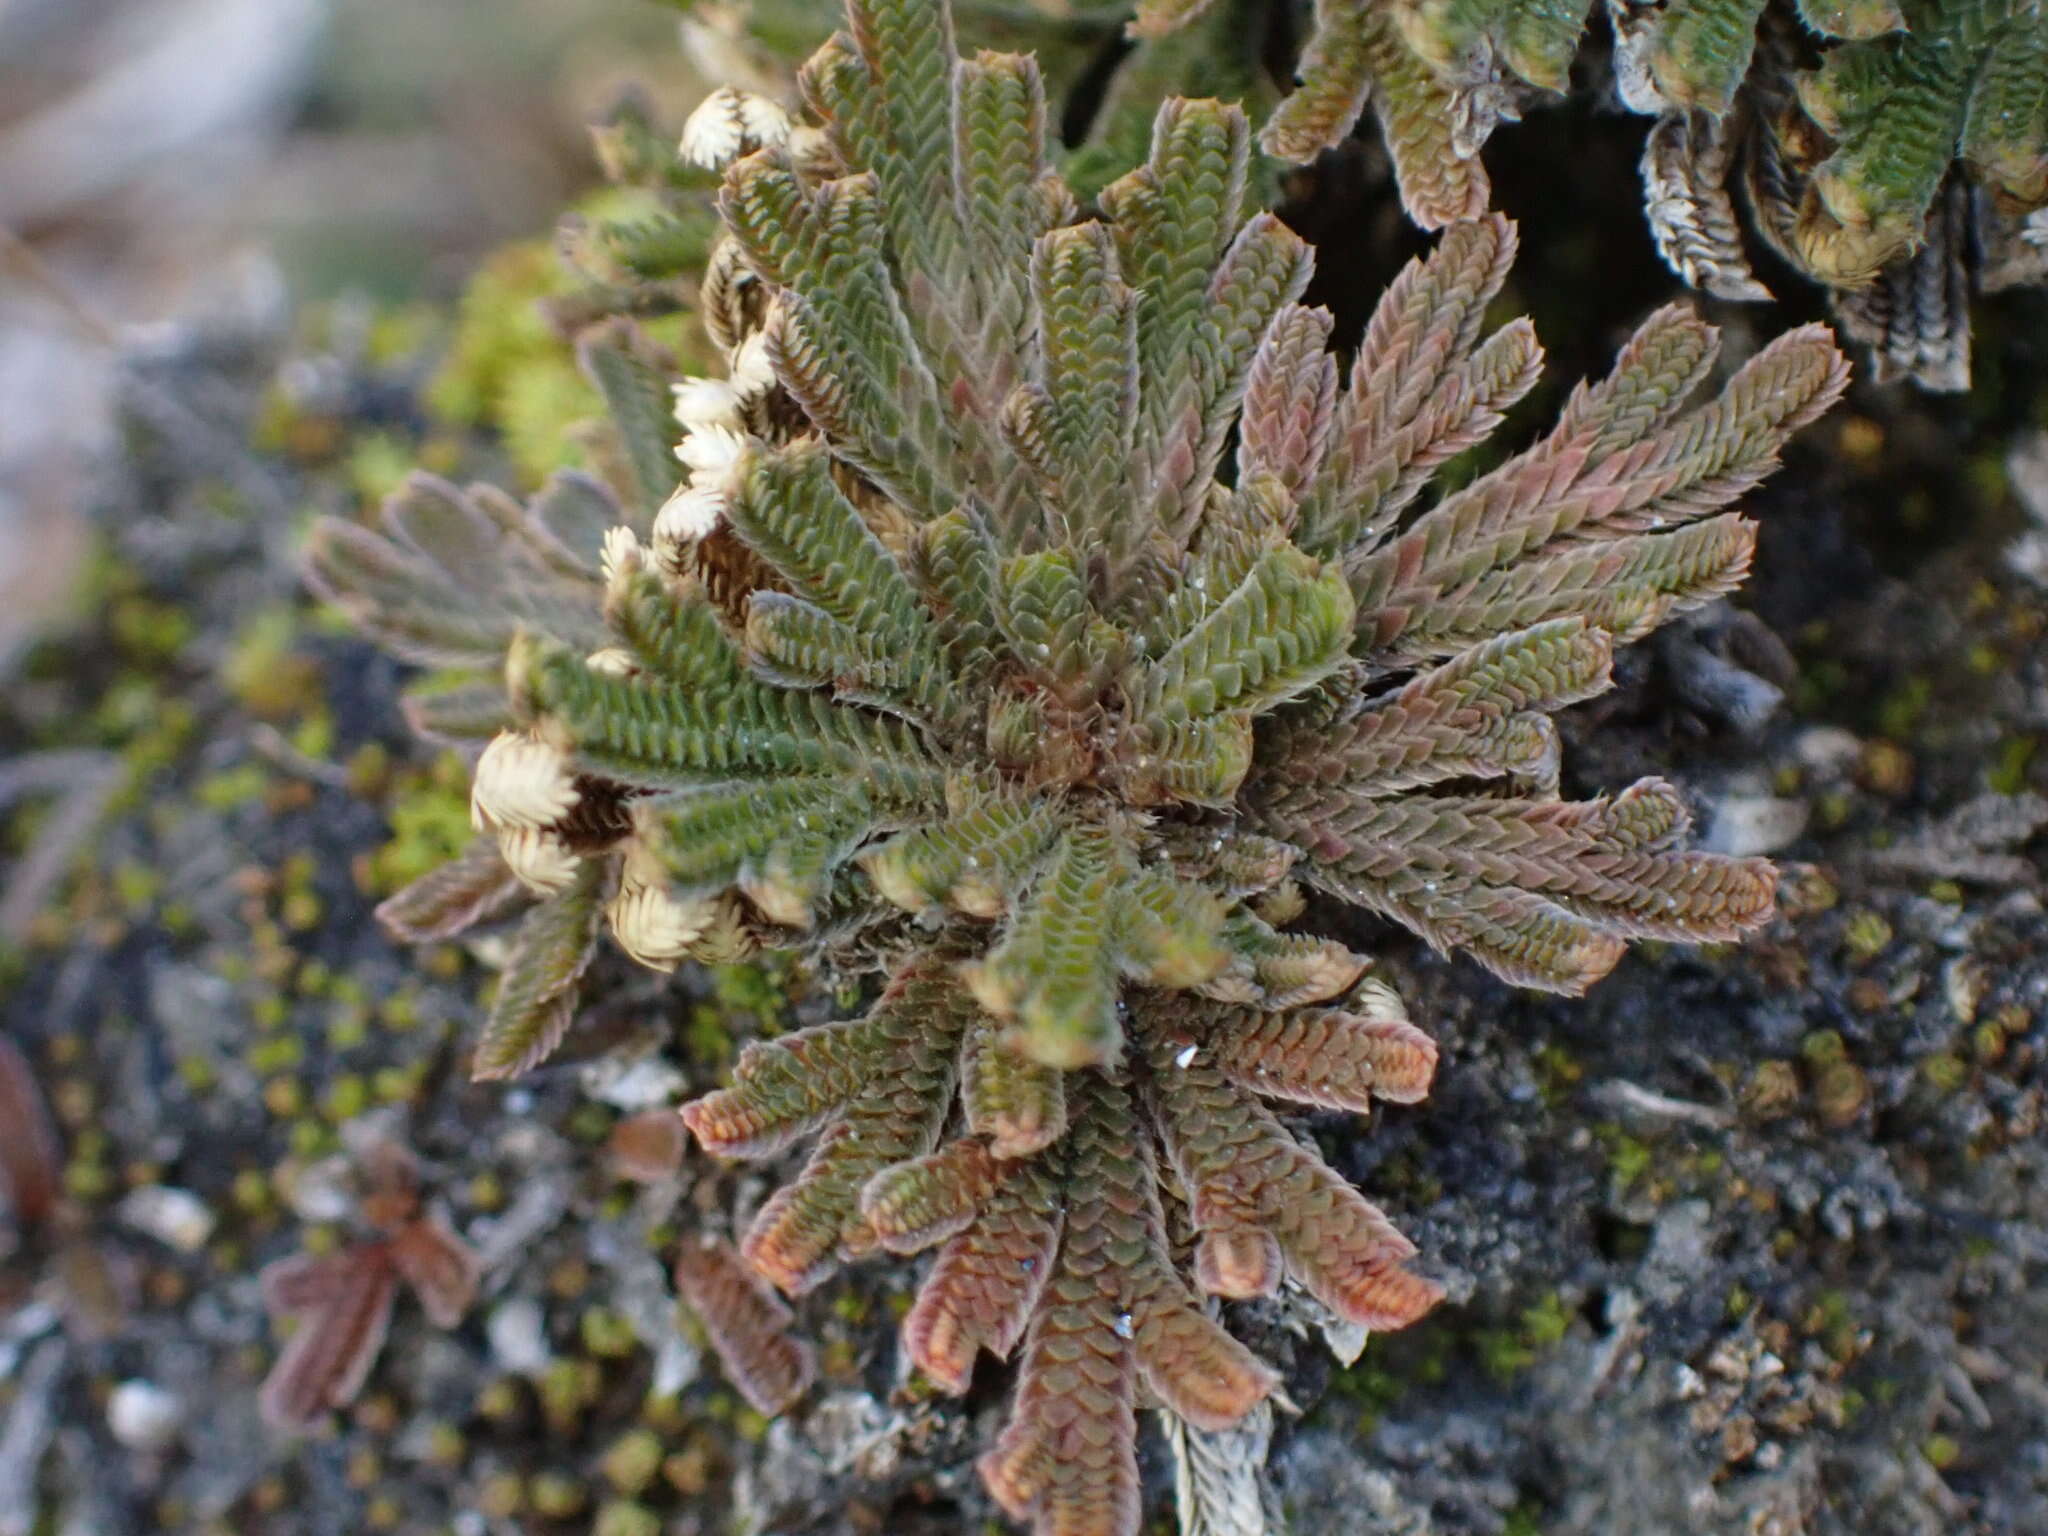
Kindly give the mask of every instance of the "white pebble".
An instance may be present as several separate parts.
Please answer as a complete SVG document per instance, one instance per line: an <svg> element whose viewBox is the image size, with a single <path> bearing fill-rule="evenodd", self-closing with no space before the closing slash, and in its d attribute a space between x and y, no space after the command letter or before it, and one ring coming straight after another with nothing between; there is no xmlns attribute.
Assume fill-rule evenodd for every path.
<svg viewBox="0 0 2048 1536"><path fill-rule="evenodd" d="M135 1189L122 1199L116 1213L126 1225L182 1253L195 1253L205 1246L215 1227L217 1218L205 1202L191 1192L173 1187L152 1185Z"/></svg>
<svg viewBox="0 0 2048 1536"><path fill-rule="evenodd" d="M119 1383L109 1396L106 1414L108 1428L117 1442L133 1450L152 1451L164 1449L175 1439L185 1406L177 1396L145 1380L132 1379Z"/></svg>

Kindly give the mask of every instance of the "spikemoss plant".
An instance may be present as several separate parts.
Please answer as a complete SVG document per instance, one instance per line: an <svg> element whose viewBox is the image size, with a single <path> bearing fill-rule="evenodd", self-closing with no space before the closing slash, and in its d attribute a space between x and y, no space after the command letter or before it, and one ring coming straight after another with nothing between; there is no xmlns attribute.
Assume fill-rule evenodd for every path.
<svg viewBox="0 0 2048 1536"><path fill-rule="evenodd" d="M1904 373L1933 388L1967 388L1970 291L2048 281L2048 10L2040 0L1605 0L1317 0L1292 91L1264 124L1260 141L1271 155L1302 161L1341 142L1369 106L1380 126L1409 214L1426 229L1484 212L1491 194L1479 151L1498 124L1571 89L1573 67L1597 30L1611 35L1611 69L1580 69L1580 82L1610 79L1622 105L1655 118L1642 158L1646 212L1662 255L1686 282L1725 299L1769 299L1744 248L1745 226L1802 272L1830 288L1846 331L1872 348L1880 377ZM1228 0L1135 0L1136 61L1225 12ZM1207 31L1210 49L1236 58L1256 27Z"/></svg>
<svg viewBox="0 0 2048 1536"><path fill-rule="evenodd" d="M314 583L403 656L505 670L507 685L415 700L418 723L454 736L494 732L475 773L476 847L384 908L395 930L428 938L527 902L475 1063L481 1077L524 1071L560 1041L600 931L654 967L778 945L880 986L864 1012L744 1050L728 1086L683 1111L699 1143L724 1158L760 1158L809 1138L810 1159L756 1216L740 1247L754 1273L800 1294L849 1257L938 1249L903 1328L908 1355L942 1389L963 1391L979 1351L1020 1357L1013 1413L981 1471L999 1504L1043 1533L1132 1533L1139 1517L1134 1409L1149 1399L1202 1431L1239 1421L1276 1380L1204 1303L1296 1287L1366 1329L1401 1327L1438 1299L1390 1221L1284 1128L1274 1103L1356 1111L1425 1094L1436 1052L1365 958L1300 924L1312 893L1382 914L1520 984L1576 994L1613 967L1629 938L1735 939L1770 913L1769 864L1686 851L1680 795L1655 779L1588 802L1560 799L1554 710L1607 688L1613 649L1741 580L1754 530L1726 508L1843 388L1844 364L1821 328L1787 334L1689 407L1715 356L1712 331L1679 308L1653 315L1605 381L1577 389L1547 437L1417 514L1434 472L1489 434L1538 376L1541 351L1527 322L1483 326L1515 251L1505 220L1460 220L1390 288L1348 368L1329 351L1330 316L1299 304L1312 254L1270 214L1245 215L1249 126L1235 106L1174 99L1158 114L1149 159L1083 210L1049 164L1045 107L1031 58L957 55L941 0L852 0L846 26L802 70L806 124L759 97L721 90L693 117L684 153L727 168L699 312L727 373L680 381L615 322L585 340L584 359L617 416L619 484L563 475L531 505L418 479L385 510L385 532L326 522L310 550ZM1185 1264L1167 1240L1172 1208L1194 1236Z"/></svg>

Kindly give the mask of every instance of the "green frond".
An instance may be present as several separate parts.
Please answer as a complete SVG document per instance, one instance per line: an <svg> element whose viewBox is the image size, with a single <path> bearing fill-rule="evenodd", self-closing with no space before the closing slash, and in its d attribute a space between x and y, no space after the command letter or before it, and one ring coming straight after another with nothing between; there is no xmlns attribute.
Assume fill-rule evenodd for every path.
<svg viewBox="0 0 2048 1536"><path fill-rule="evenodd" d="M613 320L591 328L578 338L577 355L583 371L604 398L632 483L619 488L643 517L650 517L675 488L680 474L672 452L675 430L665 368L648 341L628 321Z"/></svg>
<svg viewBox="0 0 2048 1536"><path fill-rule="evenodd" d="M1340 573L1284 545L1260 556L1239 586L1161 656L1145 664L1131 690L1131 714L1143 732L1233 710L1260 712L1309 688L1342 662L1349 644L1354 612L1349 589Z"/></svg>
<svg viewBox="0 0 2048 1536"><path fill-rule="evenodd" d="M636 660L657 679L707 698L747 692L749 687L740 652L712 606L706 601L678 600L669 584L637 561L614 577L606 593L604 612L608 623Z"/></svg>
<svg viewBox="0 0 2048 1536"><path fill-rule="evenodd" d="M875 813L861 782L793 777L720 783L658 800L662 859L678 887L688 894L711 895L745 879L766 878L771 872L791 881L803 870L814 883L837 868L873 825ZM813 883L805 889L814 897L818 887Z"/></svg>
<svg viewBox="0 0 2048 1536"><path fill-rule="evenodd" d="M1054 480L1047 490L1059 509L1059 523L1045 534L1064 547L1087 551L1107 541L1113 550L1125 536L1125 483L1137 397L1137 298L1118 272L1115 244L1106 226L1092 222L1052 230L1040 237L1033 255L1032 286L1043 364L1042 386L1049 408L1047 446Z"/></svg>
<svg viewBox="0 0 2048 1536"><path fill-rule="evenodd" d="M1086 702L1107 683L1120 657L1116 648L1104 648L1104 626L1090 603L1083 555L1071 547L1015 556L1004 563L1000 573L1000 617L1013 657L1065 702L1076 705Z"/></svg>
<svg viewBox="0 0 2048 1536"><path fill-rule="evenodd" d="M949 1143L935 1152L888 1166L868 1181L859 1198L862 1216L883 1246L893 1253L916 1253L943 1241L971 1225L982 1203L994 1192L999 1169L987 1146L973 1138Z"/></svg>
<svg viewBox="0 0 2048 1536"><path fill-rule="evenodd" d="M915 914L941 903L974 916L995 917L1010 909L1015 892L1024 884L1058 834L1062 819L1053 801L1041 797L970 791L965 804L957 806L944 821L898 833L861 856L860 864L883 898Z"/></svg>
<svg viewBox="0 0 2048 1536"><path fill-rule="evenodd" d="M964 1047L962 1071L962 1100L968 1127L975 1135L985 1138L995 1156L1005 1159L1025 1158L1052 1145L1064 1135L1067 1125L1064 1071L1026 1057L1010 1045L994 1021L985 1018L970 1027Z"/></svg>
<svg viewBox="0 0 2048 1536"><path fill-rule="evenodd" d="M1117 981L1111 940L1122 853L1107 830L1083 824L1068 829L1047 862L1032 891L999 942L984 959L964 965L962 972L978 1003L1012 1026L1015 1045L1023 1054L1045 1065L1068 1069L1112 1060L1122 1035L1117 1017Z"/></svg>
<svg viewBox="0 0 2048 1536"><path fill-rule="evenodd" d="M584 861L569 889L533 907L522 922L514 939L471 1062L472 1077L479 1081L517 1077L544 1061L559 1045L574 1018L579 983L594 954L603 908L607 871L598 861Z"/></svg>
<svg viewBox="0 0 2048 1536"><path fill-rule="evenodd" d="M792 774L863 777L885 799L913 803L936 803L943 792L943 770L911 729L890 719L835 705L819 694L761 687L709 700L673 684L603 675L563 648L535 643L515 649L511 665L516 692L533 714L566 733L587 770L641 789L693 789L737 776Z"/></svg>

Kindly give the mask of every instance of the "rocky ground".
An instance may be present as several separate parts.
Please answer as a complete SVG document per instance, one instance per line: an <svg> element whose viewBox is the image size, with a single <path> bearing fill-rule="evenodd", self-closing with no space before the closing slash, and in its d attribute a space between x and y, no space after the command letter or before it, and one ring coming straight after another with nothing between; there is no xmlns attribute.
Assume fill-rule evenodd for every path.
<svg viewBox="0 0 2048 1536"><path fill-rule="evenodd" d="M46 1531L879 1533L924 1536L998 1529L971 1473L1006 1386L992 1366L963 1405L906 1384L891 1339L911 1270L871 1264L804 1302L821 1384L780 1422L748 1409L674 1305L665 1259L684 1230L721 1230L770 1186L689 1159L673 1179L626 1182L605 1144L622 1117L714 1084L738 1042L829 1008L794 975L739 967L662 987L622 967L557 1064L512 1088L469 1085L458 1063L493 947L401 953L369 921L375 899L467 838L461 769L406 740L393 701L399 670L308 609L290 555L307 510L359 506L413 458L463 472L489 458L417 404L433 326L405 312L340 306L306 318L296 334L171 333L122 369L126 445L95 496L100 546L82 619L25 656L0 702L0 1024L27 1071L0 1070L0 1139L21 1189L0 1234L0 1536ZM2048 928L2031 841L2048 812L2048 304L2035 295L1983 315L1978 394L1960 402L1861 388L1752 505L1767 530L1749 603L1635 651L1618 691L1572 718L1569 770L1584 791L1658 771L1689 787L1710 841L1784 861L1783 917L1745 948L1642 950L1581 1004L1520 996L1393 933L1354 929L1445 1048L1432 1099L1364 1125L1332 1116L1302 1124L1412 1235L1452 1300L1343 1368L1276 1308L1234 1320L1289 1370L1271 1477L1298 1533L2033 1532L2048 1529ZM256 1393L279 1348L255 1279L266 1262L365 1242L358 1159L380 1137L417 1156L429 1206L480 1255L480 1299L451 1330L406 1296L360 1398L302 1438L264 1429ZM1533 217L1517 289L1570 377L1664 290L1654 267L1571 238L1570 203ZM1343 304L1410 240L1372 211L1370 164L1298 188L1306 223L1359 236L1325 295ZM31 1077L59 1144L46 1210L24 1107ZM1158 1529L1172 1529L1168 1449L1153 1441ZM1736 346L1787 316L1732 317Z"/></svg>

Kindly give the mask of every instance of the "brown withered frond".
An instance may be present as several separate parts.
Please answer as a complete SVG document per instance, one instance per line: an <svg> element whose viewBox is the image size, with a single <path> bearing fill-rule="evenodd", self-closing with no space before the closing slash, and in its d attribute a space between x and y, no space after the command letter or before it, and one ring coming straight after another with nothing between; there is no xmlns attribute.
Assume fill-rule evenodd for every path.
<svg viewBox="0 0 2048 1536"><path fill-rule="evenodd" d="M433 1215L422 1210L414 1162L403 1149L383 1141L370 1148L360 1162L366 1186L361 1203L362 1217L381 1234L325 1255L295 1254L266 1266L259 1277L265 1307L274 1321L292 1320L294 1329L260 1389L259 1404L265 1423L293 1432L309 1428L331 1409L345 1407L358 1395L384 1345L400 1281L410 1288L435 1327L455 1329L474 1302L480 1277L477 1255Z"/></svg>
<svg viewBox="0 0 2048 1536"><path fill-rule="evenodd" d="M801 76L811 123L726 91L693 120L684 149L725 166L721 236L701 293L727 376L675 385L683 476L656 514L602 533L590 613L566 634L532 617L506 645L511 721L479 758L472 804L503 868L543 898L524 922L476 1063L483 1076L523 1071L557 1042L600 928L650 966L780 944L883 984L866 1012L745 1048L726 1087L684 1107L687 1127L715 1155L762 1160L809 1140L808 1160L726 1251L692 1248L677 1271L745 1390L781 1401L800 1388L782 1323L738 1267L799 1295L851 1257L936 1250L902 1332L907 1354L944 1390L963 1391L980 1350L1018 1358L1015 1408L981 1472L997 1500L1042 1533L1127 1536L1137 1525L1136 1409L1151 1402L1207 1432L1240 1420L1271 1392L1272 1374L1212 1318L1213 1298L1268 1296L1290 1281L1357 1326L1398 1328L1438 1299L1392 1222L1286 1130L1272 1104L1363 1110L1424 1095L1436 1054L1362 956L1296 925L1312 891L1377 912L1515 982L1575 994L1612 968L1630 938L1730 939L1769 915L1771 867L1687 850L1679 795L1653 779L1586 802L1560 799L1556 711L1609 687L1614 649L1740 582L1754 530L1728 509L1844 387L1845 366L1819 327L1780 337L1697 402L1715 360L1713 330L1678 308L1652 316L1605 379L1576 390L1551 433L1466 486L1433 494L1435 473L1490 434L1537 379L1542 353L1527 322L1485 327L1515 252L1506 220L1460 217L1389 289L1349 365L1329 353L1330 316L1298 303L1313 262L1303 242L1246 204L1251 130L1235 107L1173 100L1159 114L1150 158L1084 213L1050 166L1045 106L1032 60L956 54L940 0L861 0ZM392 904L395 926L439 934L502 898L488 848ZM622 443L649 436L647 358L607 330ZM642 450L620 503L647 506L656 469Z"/></svg>
<svg viewBox="0 0 2048 1536"><path fill-rule="evenodd" d="M686 1238L678 1254L674 1269L677 1292L699 1319L729 1378L755 1410L770 1416L789 1407L808 1390L817 1369L809 1346L791 1333L792 1314L758 1273L746 1265L728 1243L710 1238Z"/></svg>
<svg viewBox="0 0 2048 1536"><path fill-rule="evenodd" d="M61 1194L61 1149L42 1093L27 1058L9 1038L0 1035L0 1129L0 1184L15 1223L24 1230L42 1225L55 1213Z"/></svg>

